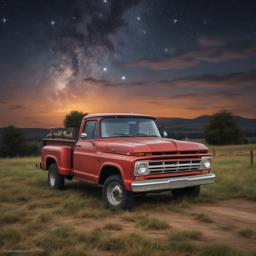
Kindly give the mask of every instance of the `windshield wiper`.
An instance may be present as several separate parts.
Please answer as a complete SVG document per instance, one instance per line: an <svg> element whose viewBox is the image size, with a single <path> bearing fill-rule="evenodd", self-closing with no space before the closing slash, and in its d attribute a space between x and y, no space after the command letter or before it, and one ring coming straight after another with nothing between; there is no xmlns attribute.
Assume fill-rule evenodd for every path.
<svg viewBox="0 0 256 256"><path fill-rule="evenodd" d="M109 133L107 134L111 134L123 136L132 137L130 135L121 133Z"/></svg>
<svg viewBox="0 0 256 256"><path fill-rule="evenodd" d="M130 136L138 136L141 135L139 136L152 137L159 137L156 135L148 135L140 132L138 133Z"/></svg>

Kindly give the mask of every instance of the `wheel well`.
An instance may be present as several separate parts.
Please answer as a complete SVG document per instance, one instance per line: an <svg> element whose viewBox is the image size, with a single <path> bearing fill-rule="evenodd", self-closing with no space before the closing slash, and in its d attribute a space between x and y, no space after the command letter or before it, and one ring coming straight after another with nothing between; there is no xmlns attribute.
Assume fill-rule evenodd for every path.
<svg viewBox="0 0 256 256"><path fill-rule="evenodd" d="M46 164L47 166L47 170L49 170L50 165L54 163L56 163L55 159L51 158L47 158Z"/></svg>
<svg viewBox="0 0 256 256"><path fill-rule="evenodd" d="M104 184L104 183L108 177L110 177L112 175L117 174L121 174L118 168L111 166L104 166L106 167L102 167L104 168L102 169L99 181L99 184Z"/></svg>

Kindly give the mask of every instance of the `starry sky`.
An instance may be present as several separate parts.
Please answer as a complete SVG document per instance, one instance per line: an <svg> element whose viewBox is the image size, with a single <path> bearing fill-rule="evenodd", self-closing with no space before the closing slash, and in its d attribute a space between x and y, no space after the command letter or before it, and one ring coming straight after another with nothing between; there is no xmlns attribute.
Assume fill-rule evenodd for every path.
<svg viewBox="0 0 256 256"><path fill-rule="evenodd" d="M249 118L256 118L256 1L220 0L211 1L201 0L79 0L0 0L0 128L12 124L18 127L29 128L38 128L61 127L65 115L72 110L77 110L90 113L113 112L120 112L148 114L158 117L172 117L193 118L203 115L210 115L222 109L227 109L234 114Z"/></svg>

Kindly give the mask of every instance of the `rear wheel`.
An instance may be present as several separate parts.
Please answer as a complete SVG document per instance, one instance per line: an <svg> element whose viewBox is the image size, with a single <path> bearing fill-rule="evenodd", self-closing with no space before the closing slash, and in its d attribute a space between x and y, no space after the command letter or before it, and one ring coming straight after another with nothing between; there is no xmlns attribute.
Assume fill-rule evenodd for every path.
<svg viewBox="0 0 256 256"><path fill-rule="evenodd" d="M118 207L124 210L133 208L134 197L134 193L125 189L122 179L121 175L117 174L111 176L107 178L103 186L103 199L107 207Z"/></svg>
<svg viewBox="0 0 256 256"><path fill-rule="evenodd" d="M63 189L64 187L64 183L65 177L60 174L59 174L57 165L54 163L50 165L48 175L48 183L50 188L55 189Z"/></svg>
<svg viewBox="0 0 256 256"><path fill-rule="evenodd" d="M183 188L170 190L172 191L172 193L173 197L177 199L180 198L182 198L186 196L189 197L194 198L198 197L198 196L200 192L200 185L196 186Z"/></svg>

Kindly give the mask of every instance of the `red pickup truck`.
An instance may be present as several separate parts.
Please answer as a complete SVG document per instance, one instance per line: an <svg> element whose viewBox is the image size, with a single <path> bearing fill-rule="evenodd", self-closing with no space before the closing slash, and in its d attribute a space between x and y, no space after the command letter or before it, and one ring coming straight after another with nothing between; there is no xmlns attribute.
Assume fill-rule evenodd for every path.
<svg viewBox="0 0 256 256"><path fill-rule="evenodd" d="M202 144L163 138L161 136L154 121L154 117L146 115L130 114L92 114L84 117L80 128L78 140L52 139L43 139L43 146L40 165L43 170L49 170L48 177L49 186L53 189L63 189L65 179L71 180L73 178L84 181L103 185L103 199L107 207L116 206L122 209L128 209L132 208L134 200L134 195L137 193L156 192L170 190L175 198L186 196L191 196L195 197L199 195L201 185L213 183L215 175L210 173L212 161L212 155L208 153L208 148Z"/></svg>

